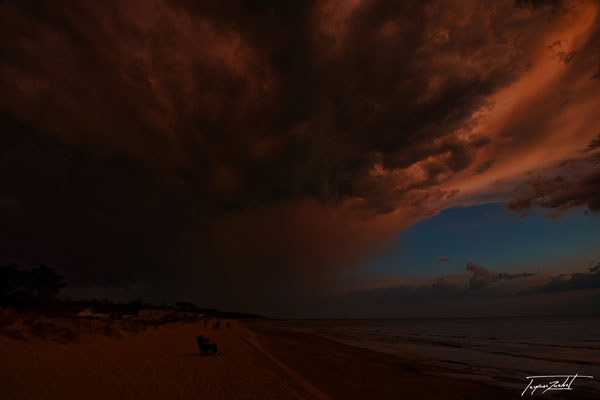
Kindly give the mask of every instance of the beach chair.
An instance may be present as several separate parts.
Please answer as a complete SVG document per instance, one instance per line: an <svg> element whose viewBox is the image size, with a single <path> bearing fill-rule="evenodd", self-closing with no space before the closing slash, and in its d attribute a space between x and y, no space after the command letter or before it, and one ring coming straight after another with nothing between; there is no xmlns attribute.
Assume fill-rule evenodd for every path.
<svg viewBox="0 0 600 400"><path fill-rule="evenodd" d="M200 335L196 338L198 346L200 352L204 354L209 354L211 353L216 354L217 350L217 346L216 342L208 340L210 339L203 336L204 335Z"/></svg>

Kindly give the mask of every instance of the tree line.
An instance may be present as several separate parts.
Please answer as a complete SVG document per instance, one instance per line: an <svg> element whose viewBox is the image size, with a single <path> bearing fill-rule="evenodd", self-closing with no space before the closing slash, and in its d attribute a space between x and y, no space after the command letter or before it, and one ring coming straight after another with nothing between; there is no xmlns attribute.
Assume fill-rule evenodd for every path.
<svg viewBox="0 0 600 400"><path fill-rule="evenodd" d="M78 308L91 307L97 312L106 313L118 313L137 314L142 309L163 308L144 301L140 299L135 299L126 304L112 302L107 299L101 300L96 299L90 300L74 300L67 298L60 299L58 295L62 288L66 286L64 279L55 268L44 265L28 270L19 268L16 264L0 266L0 307L9 307L21 310L25 309L36 310L51 314L72 313L69 308L78 307ZM177 301L174 308L183 311L197 313L219 318L262 318L258 315L232 312L223 312L216 309L198 307L193 303L185 301Z"/></svg>

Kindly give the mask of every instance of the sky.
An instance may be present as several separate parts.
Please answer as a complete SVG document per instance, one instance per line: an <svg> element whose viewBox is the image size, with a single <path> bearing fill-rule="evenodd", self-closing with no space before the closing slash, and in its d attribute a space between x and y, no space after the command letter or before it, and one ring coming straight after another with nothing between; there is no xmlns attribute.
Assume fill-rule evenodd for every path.
<svg viewBox="0 0 600 400"><path fill-rule="evenodd" d="M390 250L379 257L367 261L359 271L364 274L388 274L401 273L410 274L414 267L418 265L420 274L434 276L442 274L454 274L463 272L468 261L476 260L482 264L506 271L517 271L526 267L532 269L543 268L547 270L581 269L591 263L596 264L600 251L597 247L600 240L600 224L598 218L585 215L581 209L571 210L561 219L550 219L540 212L525 218L516 213L507 213L502 203L490 203L468 207L449 208L432 217L420 221L396 236Z"/></svg>
<svg viewBox="0 0 600 400"><path fill-rule="evenodd" d="M145 299L162 305L185 299L202 306L282 317L334 317L471 316L597 312L600 301L599 251L600 161L600 4L585 0L427 1L326 0L317 2L144 0L48 2L0 1L0 262L30 267L43 263L56 267L68 283L65 293L74 298Z"/></svg>

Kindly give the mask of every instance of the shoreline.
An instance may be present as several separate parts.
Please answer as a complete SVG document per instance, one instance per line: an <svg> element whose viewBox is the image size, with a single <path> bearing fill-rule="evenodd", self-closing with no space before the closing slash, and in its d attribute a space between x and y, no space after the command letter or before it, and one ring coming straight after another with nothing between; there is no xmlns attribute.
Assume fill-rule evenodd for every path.
<svg viewBox="0 0 600 400"><path fill-rule="evenodd" d="M297 341L304 347L315 339L310 336L315 336L321 339L319 346L325 349L339 348L341 352L353 354L355 364L364 364L364 360L375 360L377 364L393 365L399 371L406 370L430 377L431 384L444 382L434 378L445 378L461 382L479 383L493 391L521 393L527 382L526 376L552 376L564 374L597 377L594 379L578 379L572 391L552 391L544 395L557 398L598 399L598 347L594 343L593 330L587 329L584 334L572 329L586 323L597 327L597 321L568 319L564 322L561 318L559 326L555 323L542 325L536 330L528 330L526 334L521 334L523 326L501 324L475 325L456 324L452 325L399 323L395 320L372 323L361 320L338 321L332 320L301 322L296 320L264 321L256 325L257 330L263 330L269 341L297 336ZM346 380L354 385L352 375L346 375ZM340 371L349 370L349 366L340 366ZM362 375L368 375L371 368L366 368ZM445 334L439 334L440 326L444 329ZM286 357L285 353L294 350L286 349L281 357Z"/></svg>
<svg viewBox="0 0 600 400"><path fill-rule="evenodd" d="M431 368L417 362L406 360L394 355L381 353L348 345L307 332L297 332L269 326L260 322L246 323L247 328L255 333L258 343L270 354L332 399L390 399L394 398L421 399L504 399L521 394L515 391L475 381L438 376L425 372ZM440 371L449 371L440 367Z"/></svg>

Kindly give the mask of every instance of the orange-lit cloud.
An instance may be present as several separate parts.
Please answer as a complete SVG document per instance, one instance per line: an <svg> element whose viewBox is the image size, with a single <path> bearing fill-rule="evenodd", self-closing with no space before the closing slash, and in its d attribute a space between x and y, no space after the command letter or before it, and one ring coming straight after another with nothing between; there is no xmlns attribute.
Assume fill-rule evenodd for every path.
<svg viewBox="0 0 600 400"><path fill-rule="evenodd" d="M474 128L466 134L485 134L492 141L475 158L470 168L452 177L444 186L461 190L456 201L477 202L479 197L485 201L495 194L497 199L506 199L507 194L519 183L526 179L526 174L552 171L564 160L576 157L600 131L600 115L593 110L600 109L600 98L597 94L598 82L592 79L596 67L594 59L598 44L598 4L591 2L576 2L574 7L557 19L550 29L540 37L531 58L531 68L512 84L491 96L486 104L472 116Z"/></svg>

